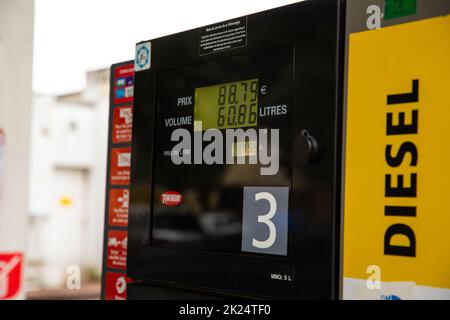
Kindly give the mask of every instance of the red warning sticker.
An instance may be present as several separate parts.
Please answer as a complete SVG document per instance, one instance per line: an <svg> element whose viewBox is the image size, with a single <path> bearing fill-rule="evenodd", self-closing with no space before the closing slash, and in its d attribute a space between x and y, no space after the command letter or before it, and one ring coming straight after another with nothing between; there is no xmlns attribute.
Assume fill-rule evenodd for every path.
<svg viewBox="0 0 450 320"><path fill-rule="evenodd" d="M126 277L126 275L122 273L106 272L105 281L105 300L126 300L127 288L127 284L131 282L130 278Z"/></svg>
<svg viewBox="0 0 450 320"><path fill-rule="evenodd" d="M115 226L124 227L128 226L128 219L129 197L129 189L111 189L109 192L109 226Z"/></svg>
<svg viewBox="0 0 450 320"><path fill-rule="evenodd" d="M116 68L114 78L114 88L113 95L114 104L119 104L130 103L133 101L134 89L134 64L128 65Z"/></svg>
<svg viewBox="0 0 450 320"><path fill-rule="evenodd" d="M168 192L164 192L160 197L160 200L163 205L172 207L177 206L182 202L184 198L183 197L179 192L175 191L166 191Z"/></svg>
<svg viewBox="0 0 450 320"><path fill-rule="evenodd" d="M128 185L130 178L131 153L131 147L126 147L124 148L112 148L111 162L110 169L111 167L110 182L113 185Z"/></svg>
<svg viewBox="0 0 450 320"><path fill-rule="evenodd" d="M127 231L121 231L113 230L108 232L108 239L107 262L107 267L117 269L126 269L127 247Z"/></svg>
<svg viewBox="0 0 450 320"><path fill-rule="evenodd" d="M15 297L19 293L22 283L22 275L23 257L21 253L0 253L0 300L5 299L11 299Z"/></svg>
<svg viewBox="0 0 450 320"><path fill-rule="evenodd" d="M112 139L112 143L126 143L131 141L132 131L132 106L131 105L127 106L123 106L115 107L113 113Z"/></svg>

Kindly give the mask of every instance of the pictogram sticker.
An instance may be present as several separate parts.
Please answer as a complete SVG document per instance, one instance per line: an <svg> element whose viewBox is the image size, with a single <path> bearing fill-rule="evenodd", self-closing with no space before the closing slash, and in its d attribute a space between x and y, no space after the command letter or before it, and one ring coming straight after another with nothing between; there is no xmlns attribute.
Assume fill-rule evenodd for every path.
<svg viewBox="0 0 450 320"><path fill-rule="evenodd" d="M121 104L130 103L133 101L134 91L134 65L125 65L127 66L118 67L115 71L114 77L113 94L113 100L114 104Z"/></svg>
<svg viewBox="0 0 450 320"><path fill-rule="evenodd" d="M109 193L109 225L112 226L124 227L128 226L128 220L129 198L129 189L111 189Z"/></svg>
<svg viewBox="0 0 450 320"><path fill-rule="evenodd" d="M5 299L11 299L18 295L22 284L22 267L23 255L20 253L4 253L0 255L0 300Z"/></svg>
<svg viewBox="0 0 450 320"><path fill-rule="evenodd" d="M124 106L114 107L113 115L112 138L112 143L126 143L131 142L132 132L132 105L127 105L129 106Z"/></svg>
<svg viewBox="0 0 450 320"><path fill-rule="evenodd" d="M128 185L130 177L131 152L131 147L126 147L124 148L112 148L111 160L110 169L111 167L110 182L113 185Z"/></svg>
<svg viewBox="0 0 450 320"><path fill-rule="evenodd" d="M137 72L150 69L151 65L151 42L144 42L146 43L137 44L136 47L135 67L135 71Z"/></svg>
<svg viewBox="0 0 450 320"><path fill-rule="evenodd" d="M127 231L121 231L113 230L108 232L108 241L107 260L107 264L108 268L119 269L126 269L127 247L127 242L128 238L127 235Z"/></svg>
<svg viewBox="0 0 450 320"><path fill-rule="evenodd" d="M110 272L106 272L105 287L105 300L126 300L127 290L127 284L131 282L130 278L126 277L126 275L122 273Z"/></svg>

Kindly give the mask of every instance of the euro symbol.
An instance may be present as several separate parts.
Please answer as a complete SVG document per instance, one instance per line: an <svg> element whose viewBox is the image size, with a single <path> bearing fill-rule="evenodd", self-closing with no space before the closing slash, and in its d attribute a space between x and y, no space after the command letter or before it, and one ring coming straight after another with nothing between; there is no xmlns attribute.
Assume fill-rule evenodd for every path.
<svg viewBox="0 0 450 320"><path fill-rule="evenodd" d="M261 94L266 95L267 91L267 86L265 85L263 85L260 89Z"/></svg>

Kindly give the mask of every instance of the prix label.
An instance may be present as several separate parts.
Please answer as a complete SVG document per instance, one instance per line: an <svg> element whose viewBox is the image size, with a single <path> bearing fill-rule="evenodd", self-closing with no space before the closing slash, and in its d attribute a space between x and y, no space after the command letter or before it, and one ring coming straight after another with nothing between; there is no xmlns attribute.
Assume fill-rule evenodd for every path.
<svg viewBox="0 0 450 320"><path fill-rule="evenodd" d="M127 231L118 231L114 230L108 232L108 239L107 262L107 267L115 269L126 269L127 247Z"/></svg>

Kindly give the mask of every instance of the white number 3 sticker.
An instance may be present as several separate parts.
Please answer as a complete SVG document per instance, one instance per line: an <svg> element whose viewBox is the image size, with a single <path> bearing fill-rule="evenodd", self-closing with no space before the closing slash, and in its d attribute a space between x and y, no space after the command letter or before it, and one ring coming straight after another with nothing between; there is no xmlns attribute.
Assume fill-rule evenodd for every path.
<svg viewBox="0 0 450 320"><path fill-rule="evenodd" d="M257 187L245 186L243 192L242 227L242 237L241 250L244 252L249 252L276 255L287 255L288 225L288 211L289 187L267 187L259 186Z"/></svg>
<svg viewBox="0 0 450 320"><path fill-rule="evenodd" d="M271 220L275 215L277 210L277 203L275 197L271 193L265 192L260 192L255 194L255 201L263 200L267 200L269 203L269 211L264 215L258 215L258 222L263 223L267 225L269 229L269 235L267 239L263 241L258 240L254 238L252 240L252 245L257 248L264 249L270 248L274 243L276 239L276 228L274 224Z"/></svg>

